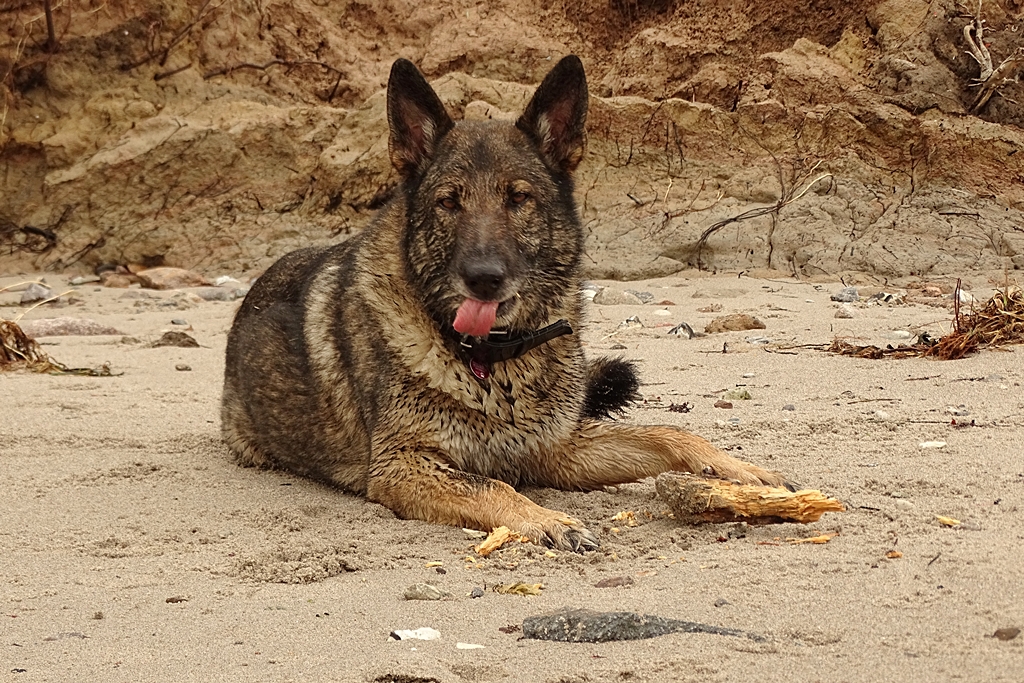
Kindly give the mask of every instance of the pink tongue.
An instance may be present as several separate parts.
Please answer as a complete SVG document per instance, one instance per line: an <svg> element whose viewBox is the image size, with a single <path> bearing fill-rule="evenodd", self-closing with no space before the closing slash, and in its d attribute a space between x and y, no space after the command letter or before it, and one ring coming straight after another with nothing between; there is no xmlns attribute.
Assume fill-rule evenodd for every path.
<svg viewBox="0 0 1024 683"><path fill-rule="evenodd" d="M459 306L453 326L455 330L461 333L473 336L487 336L495 322L499 302L483 302L468 298Z"/></svg>

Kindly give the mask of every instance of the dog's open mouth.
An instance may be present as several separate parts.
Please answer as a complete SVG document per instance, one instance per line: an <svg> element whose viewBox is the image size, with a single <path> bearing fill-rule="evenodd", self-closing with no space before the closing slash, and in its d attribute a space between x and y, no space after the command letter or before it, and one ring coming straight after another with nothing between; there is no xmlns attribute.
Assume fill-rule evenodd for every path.
<svg viewBox="0 0 1024 683"><path fill-rule="evenodd" d="M491 331L499 315L506 313L511 306L512 302L483 301L467 298L458 308L453 326L456 331L463 334L479 337L486 337Z"/></svg>

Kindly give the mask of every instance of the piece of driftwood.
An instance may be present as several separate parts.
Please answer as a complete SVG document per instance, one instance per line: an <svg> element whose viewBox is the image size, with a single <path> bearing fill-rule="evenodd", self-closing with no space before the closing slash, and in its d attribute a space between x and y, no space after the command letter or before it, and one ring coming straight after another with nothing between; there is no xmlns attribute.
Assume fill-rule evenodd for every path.
<svg viewBox="0 0 1024 683"><path fill-rule="evenodd" d="M656 482L657 493L669 505L678 521L689 524L745 521L752 524L761 524L791 522L809 523L817 521L825 512L845 510L842 503L815 490L804 490L792 492L782 488L736 484L725 480L706 479L683 473L668 472L658 476Z"/></svg>

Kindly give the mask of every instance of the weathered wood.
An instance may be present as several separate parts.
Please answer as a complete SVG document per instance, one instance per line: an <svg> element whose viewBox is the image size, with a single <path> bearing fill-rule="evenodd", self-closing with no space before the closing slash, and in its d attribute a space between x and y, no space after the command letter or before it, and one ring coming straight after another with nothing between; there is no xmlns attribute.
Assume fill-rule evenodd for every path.
<svg viewBox="0 0 1024 683"><path fill-rule="evenodd" d="M816 490L804 490L792 492L782 488L736 484L728 481L702 478L687 474L673 472L660 474L656 481L656 489L659 496L668 503L678 521L689 524L745 521L754 524L793 522L808 523L817 521L825 512L844 511L844 507L840 501L828 497Z"/></svg>

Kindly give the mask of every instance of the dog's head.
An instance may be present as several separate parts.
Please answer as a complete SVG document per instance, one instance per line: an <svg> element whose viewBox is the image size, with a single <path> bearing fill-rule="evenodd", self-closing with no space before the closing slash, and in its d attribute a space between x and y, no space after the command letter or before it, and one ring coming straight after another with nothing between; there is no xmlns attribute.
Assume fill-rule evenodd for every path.
<svg viewBox="0 0 1024 683"><path fill-rule="evenodd" d="M576 56L565 57L550 71L517 121L453 122L434 91L411 61L399 60L392 67L387 93L390 159L402 177L407 219L403 249L410 278L423 291L425 307L441 326L474 336L485 336L490 329L528 330L544 325L553 311L578 292L570 291L579 267L583 237L573 197L572 173L583 157L588 94L584 68Z"/></svg>

